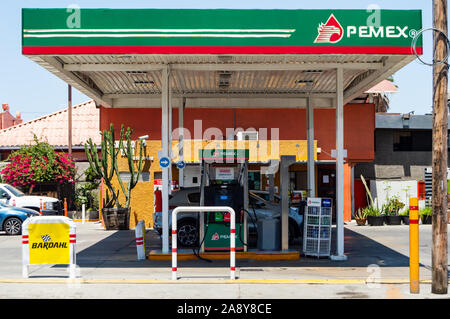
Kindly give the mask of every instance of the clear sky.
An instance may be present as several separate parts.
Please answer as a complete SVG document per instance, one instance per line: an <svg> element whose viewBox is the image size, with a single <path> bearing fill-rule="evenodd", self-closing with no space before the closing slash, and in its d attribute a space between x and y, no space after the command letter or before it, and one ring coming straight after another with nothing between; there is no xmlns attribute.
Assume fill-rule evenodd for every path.
<svg viewBox="0 0 450 319"><path fill-rule="evenodd" d="M289 0L252 0L241 1L229 0L225 1L203 0L157 0L77 0L70 1L60 0L20 0L10 1L2 0L0 6L2 17L0 21L0 103L8 103L13 114L20 110L23 120L28 120L63 109L67 106L67 84L49 72L27 58L21 55L21 8L64 8L72 4L76 4L82 8L214 8L259 9L365 9L372 4L378 5L383 9L421 9L423 13L423 28L432 27L432 0L380 0L376 1L354 0L321 0L311 1L299 0L295 1ZM399 87L399 93L391 95L391 107L390 112L405 113L413 111L417 114L431 113L432 99L432 68L414 61L394 75L395 82ZM424 38L425 50L424 59L430 62L432 32L427 32ZM74 89L73 103L77 104L90 99Z"/></svg>

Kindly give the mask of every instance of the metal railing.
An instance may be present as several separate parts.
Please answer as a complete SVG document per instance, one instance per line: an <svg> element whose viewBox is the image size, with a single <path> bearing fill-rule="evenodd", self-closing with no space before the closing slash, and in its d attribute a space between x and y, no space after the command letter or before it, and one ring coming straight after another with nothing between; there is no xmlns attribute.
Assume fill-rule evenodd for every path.
<svg viewBox="0 0 450 319"><path fill-rule="evenodd" d="M230 221L230 279L233 280L235 279L235 217L235 211L231 207L221 206L211 206L195 207L189 206L191 207L178 207L173 210L172 215L172 280L178 280L177 273L177 214L183 212L197 213L214 212L228 212L231 218Z"/></svg>

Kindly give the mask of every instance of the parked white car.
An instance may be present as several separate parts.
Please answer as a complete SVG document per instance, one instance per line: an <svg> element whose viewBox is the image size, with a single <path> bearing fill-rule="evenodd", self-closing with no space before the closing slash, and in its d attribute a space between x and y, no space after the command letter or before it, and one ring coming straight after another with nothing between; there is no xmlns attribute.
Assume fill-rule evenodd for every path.
<svg viewBox="0 0 450 319"><path fill-rule="evenodd" d="M27 208L32 209L38 212L40 211L40 207L42 202L43 210L43 215L63 215L63 209L61 201L55 198L43 196L26 195L21 191L13 186L6 184L0 184L0 202L13 206Z"/></svg>

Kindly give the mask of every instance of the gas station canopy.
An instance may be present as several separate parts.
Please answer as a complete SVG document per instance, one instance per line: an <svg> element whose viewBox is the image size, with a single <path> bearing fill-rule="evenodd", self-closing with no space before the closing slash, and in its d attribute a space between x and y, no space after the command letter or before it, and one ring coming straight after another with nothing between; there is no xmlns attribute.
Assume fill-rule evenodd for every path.
<svg viewBox="0 0 450 319"><path fill-rule="evenodd" d="M162 109L161 130L162 157L168 158L172 132L172 107L178 107L181 115L185 107L278 108L306 108L307 114L308 184L309 196L314 198L314 108L336 108L336 206L337 248L334 260L345 260L344 247L344 106L362 93L390 76L416 58L411 47L412 41L422 28L421 10L383 10L373 13L362 10L266 10L132 9L23 9L22 53L104 107L121 108L153 107ZM280 156L281 190L281 223L282 251L288 249L288 169L292 162L290 156ZM169 247L169 166L162 168L162 251L167 254ZM422 40L418 38L416 52L422 55ZM184 127L181 120L178 127Z"/></svg>
<svg viewBox="0 0 450 319"><path fill-rule="evenodd" d="M33 60L105 107L161 107L161 68L170 64L171 74L170 87L174 106L179 102L178 97L186 98L186 107L306 107L303 97L310 96L316 99L314 107L333 107L336 90L335 69L343 68L344 103L349 102L363 92L391 75L415 58L411 48L412 39L422 26L421 11L381 10L379 24L366 10L266 10L132 9L84 9L71 11L64 9L23 9L23 54ZM422 44L419 38L417 52L422 54Z"/></svg>

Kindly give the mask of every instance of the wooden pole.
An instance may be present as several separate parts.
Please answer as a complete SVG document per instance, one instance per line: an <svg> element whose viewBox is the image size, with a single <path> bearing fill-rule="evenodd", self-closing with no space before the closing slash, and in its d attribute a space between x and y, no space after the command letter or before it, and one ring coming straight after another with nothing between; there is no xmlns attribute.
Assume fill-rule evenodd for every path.
<svg viewBox="0 0 450 319"><path fill-rule="evenodd" d="M69 155L72 155L72 89L71 85L68 85L68 151Z"/></svg>
<svg viewBox="0 0 450 319"><path fill-rule="evenodd" d="M448 284L447 229L447 156L448 116L447 99L448 65L444 63L437 64L446 58L448 49L446 36L448 32L447 11L447 0L433 0L433 6L434 28L446 33L444 34L434 31L434 55L433 82L434 86L433 99L433 163L432 204L433 208L432 225L432 238L433 242L432 253L432 293L437 294L447 294Z"/></svg>

